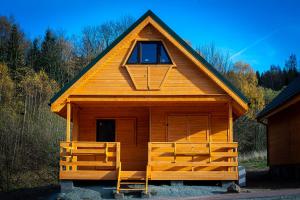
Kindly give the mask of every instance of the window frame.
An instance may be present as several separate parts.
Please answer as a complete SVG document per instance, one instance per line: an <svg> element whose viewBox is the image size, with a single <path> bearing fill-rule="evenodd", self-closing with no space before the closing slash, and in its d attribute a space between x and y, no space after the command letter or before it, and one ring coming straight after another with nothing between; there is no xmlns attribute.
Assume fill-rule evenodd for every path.
<svg viewBox="0 0 300 200"><path fill-rule="evenodd" d="M173 65L173 62L163 42L161 41L155 41L149 40L151 41L137 41L131 51L126 62L127 65ZM142 61L142 44L156 44L156 62L146 63ZM132 63L128 62L133 54L135 47L137 47L137 58L138 62L136 63ZM169 62L161 63L161 47L163 48L169 60Z"/></svg>

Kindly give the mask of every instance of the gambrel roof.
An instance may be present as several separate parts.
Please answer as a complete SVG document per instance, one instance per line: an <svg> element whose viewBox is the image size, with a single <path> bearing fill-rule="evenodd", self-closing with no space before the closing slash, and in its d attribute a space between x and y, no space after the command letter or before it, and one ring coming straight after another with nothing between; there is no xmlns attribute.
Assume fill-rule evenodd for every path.
<svg viewBox="0 0 300 200"><path fill-rule="evenodd" d="M50 103L51 105L62 96L69 89L80 79L99 61L107 54L120 42L140 24L149 17L156 23L169 35L178 43L179 43L182 49L190 54L191 57L197 62L201 63L204 67L205 73L211 77L215 77L215 82L219 85L242 107L247 110L249 102L245 96L235 87L223 76L197 52L179 36L169 27L157 16L150 10L149 10L135 22L123 33L114 41L90 63L72 80L65 85L62 89L51 98Z"/></svg>

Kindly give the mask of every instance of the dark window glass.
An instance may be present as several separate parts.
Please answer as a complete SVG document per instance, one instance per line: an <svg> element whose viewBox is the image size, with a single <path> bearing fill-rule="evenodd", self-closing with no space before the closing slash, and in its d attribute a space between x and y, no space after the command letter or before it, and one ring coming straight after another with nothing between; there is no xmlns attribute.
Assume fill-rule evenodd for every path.
<svg viewBox="0 0 300 200"><path fill-rule="evenodd" d="M160 63L165 64L170 64L171 62L171 61L163 45L160 45Z"/></svg>
<svg viewBox="0 0 300 200"><path fill-rule="evenodd" d="M162 43L161 42L151 41L146 41L142 42L137 42L127 62L127 64L171 64L171 60L164 47Z"/></svg>
<svg viewBox="0 0 300 200"><path fill-rule="evenodd" d="M153 64L157 63L157 43L141 43L141 63L146 64Z"/></svg>
<svg viewBox="0 0 300 200"><path fill-rule="evenodd" d="M96 140L98 142L115 142L115 120L111 119L101 119L96 121L97 125Z"/></svg>
<svg viewBox="0 0 300 200"><path fill-rule="evenodd" d="M127 63L130 64L134 64L139 63L138 52L138 45L136 45L133 50L130 57L129 58Z"/></svg>

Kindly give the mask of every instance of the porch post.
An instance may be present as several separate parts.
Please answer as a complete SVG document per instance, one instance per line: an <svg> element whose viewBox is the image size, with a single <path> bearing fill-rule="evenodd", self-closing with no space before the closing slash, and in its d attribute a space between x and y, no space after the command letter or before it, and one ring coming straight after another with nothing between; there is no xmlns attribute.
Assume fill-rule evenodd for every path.
<svg viewBox="0 0 300 200"><path fill-rule="evenodd" d="M233 141L233 123L232 108L232 104L230 101L228 104L229 109L228 112L228 140L226 141L231 142Z"/></svg>
<svg viewBox="0 0 300 200"><path fill-rule="evenodd" d="M73 105L72 108L73 109L72 112L73 127L72 130L72 141L78 141L78 134L79 130L78 119L78 111L79 109L77 105Z"/></svg>
<svg viewBox="0 0 300 200"><path fill-rule="evenodd" d="M66 121L67 119L66 130L66 141L69 142L71 141L71 104L69 100L67 100L67 117Z"/></svg>

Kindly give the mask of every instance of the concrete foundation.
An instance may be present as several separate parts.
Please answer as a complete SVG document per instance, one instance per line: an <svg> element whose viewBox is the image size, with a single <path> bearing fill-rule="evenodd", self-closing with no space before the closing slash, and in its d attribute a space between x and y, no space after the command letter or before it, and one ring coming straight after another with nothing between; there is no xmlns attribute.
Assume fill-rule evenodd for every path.
<svg viewBox="0 0 300 200"><path fill-rule="evenodd" d="M184 182L182 181L170 181L170 185L173 186L183 186L184 184Z"/></svg>
<svg viewBox="0 0 300 200"><path fill-rule="evenodd" d="M245 187L246 185L246 171L245 167L241 166L238 167L239 172L239 176L238 185L241 187Z"/></svg>
<svg viewBox="0 0 300 200"><path fill-rule="evenodd" d="M60 181L60 185L61 193L66 193L71 191L74 187L73 181Z"/></svg>

